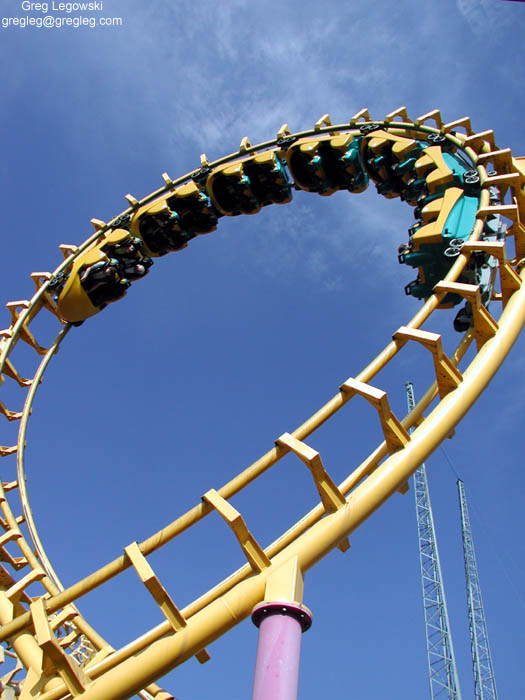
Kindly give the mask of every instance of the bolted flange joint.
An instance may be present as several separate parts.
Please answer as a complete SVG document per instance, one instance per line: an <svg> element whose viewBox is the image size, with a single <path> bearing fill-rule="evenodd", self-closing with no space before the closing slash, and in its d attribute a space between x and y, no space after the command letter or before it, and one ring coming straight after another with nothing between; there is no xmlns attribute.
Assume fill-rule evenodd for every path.
<svg viewBox="0 0 525 700"><path fill-rule="evenodd" d="M259 628L262 621L267 617L274 615L280 615L292 617L298 621L301 627L303 633L311 627L312 623L312 615L307 607L287 601L276 601L272 602L264 602L257 605L253 608L251 619L255 626Z"/></svg>

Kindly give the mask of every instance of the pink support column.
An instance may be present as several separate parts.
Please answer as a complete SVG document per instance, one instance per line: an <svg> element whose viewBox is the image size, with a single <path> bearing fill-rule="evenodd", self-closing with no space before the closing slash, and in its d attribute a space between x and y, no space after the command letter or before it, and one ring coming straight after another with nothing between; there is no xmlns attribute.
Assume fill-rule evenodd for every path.
<svg viewBox="0 0 525 700"><path fill-rule="evenodd" d="M259 629L259 633L253 693L252 700L297 700L301 638L302 632L308 630L312 622L312 615L306 607L286 601L257 604L252 613L252 620Z"/></svg>

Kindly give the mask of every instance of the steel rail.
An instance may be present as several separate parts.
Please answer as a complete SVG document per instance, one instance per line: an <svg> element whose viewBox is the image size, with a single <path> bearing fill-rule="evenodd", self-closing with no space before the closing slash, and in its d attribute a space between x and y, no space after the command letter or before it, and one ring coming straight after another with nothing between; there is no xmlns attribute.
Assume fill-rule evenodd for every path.
<svg viewBox="0 0 525 700"><path fill-rule="evenodd" d="M48 613L59 610L130 566L128 558L121 556L67 589L55 592L62 587L41 544L29 504L25 480L24 453L28 420L38 385L47 366L57 347L69 329L69 324L60 333L35 375L25 403L19 434L17 462L19 490L27 526L38 557L52 582L46 604ZM372 123L393 133L405 134L445 132L446 138L464 151L475 166L480 153L490 151L489 145L484 143L478 151L465 145L466 137L447 133L447 124L438 129L411 122L359 120L353 118L349 124L317 126L312 130L290 134L289 138L295 140L307 136L320 136L327 133L347 132L359 134L359 126ZM57 267L52 277L67 269L78 256L101 237L122 216L128 215L197 175L199 168L173 181L168 178L164 187L152 193L103 225L96 224L97 230ZM266 552L276 562L315 528L328 520L319 504L267 548ZM89 669L88 677L96 677L120 665L134 654L171 635L169 624L163 623ZM221 599L254 578L250 566L244 566L184 609L183 613L190 621ZM212 510L208 505L199 504L164 528L145 540L140 546L144 555L151 553L197 522ZM380 464L388 453L384 442L341 483L340 490L351 500L369 480L358 486L363 479L383 470L383 466L399 453L393 455ZM2 344L0 371L23 331L44 307L42 298L49 286L48 281L42 284L10 329L10 334ZM222 487L218 492L227 499L249 484L286 454L286 449L275 447ZM304 439L338 411L350 398L341 391L292 433L299 440ZM394 340L355 378L366 384L397 355L404 345ZM208 164L210 169L249 154L277 147L279 138L253 146L249 146ZM419 422L423 413L437 395L435 382L413 410L402 422L406 429ZM406 326L418 329L430 316L446 293L432 295ZM0 628L0 640L5 640L31 625L30 613L23 613ZM456 281L470 258L468 254L461 253L443 281ZM454 358L457 365L473 338L473 333L468 333L457 349ZM469 241L476 241L482 233L484 216L478 219ZM489 193L486 187L480 195L479 209L489 205ZM487 178L485 167L478 166L482 182ZM508 317L507 309L517 293L508 301L501 318ZM2 510L11 508L3 493ZM494 338L483 346L482 351L500 335L501 328ZM31 566L37 561L33 554ZM477 354L467 371L474 365ZM431 414L444 402L446 396ZM9 519L16 522L12 513Z"/></svg>
<svg viewBox="0 0 525 700"><path fill-rule="evenodd" d="M53 271L52 277L67 270L78 256L94 243L98 241L111 226L113 222L124 216L130 215L138 208L146 205L165 194L171 191L177 186L189 181L200 172L200 168L188 172L175 180L171 180L162 187L146 196L102 225ZM364 120L360 122L350 120L349 124L333 125L293 133L286 137L295 140L305 137L340 132L359 133L359 126L373 123L386 128L392 133L411 131L421 132L422 134L441 133L439 129L434 128L423 125L417 125L411 122ZM31 320L31 315L37 313L40 309L35 312L35 307L50 285L47 280L32 298L30 307L20 315L12 330L12 335L6 343L0 355L0 374L3 370L5 360L18 339L20 328ZM278 146L279 138L276 138L235 152L211 162L208 167L213 168L244 156ZM464 139L446 133L447 139L459 147L463 148ZM475 156L476 152L471 149L466 149Z"/></svg>
<svg viewBox="0 0 525 700"><path fill-rule="evenodd" d="M163 675L190 658L199 650L212 642L250 614L254 605L263 599L266 581L271 573L295 556L303 573L315 565L339 543L343 537L349 535L405 483L414 471L449 434L477 399L507 355L525 323L525 284L513 294L500 318L500 327L496 336L486 342L463 374L463 380L458 387L441 400L425 420L412 432L410 440L404 448L391 455L363 482L347 497L345 506L336 512L325 516L275 557L270 567L246 579L188 619L188 625L178 632L168 631L169 623L160 624L165 633L122 661L118 652L87 672L95 681L87 686L82 695L83 700L117 700L132 694L146 683ZM58 700L66 691L57 687L43 694L39 700ZM525 281L525 269L520 277ZM109 668L110 662L119 663Z"/></svg>

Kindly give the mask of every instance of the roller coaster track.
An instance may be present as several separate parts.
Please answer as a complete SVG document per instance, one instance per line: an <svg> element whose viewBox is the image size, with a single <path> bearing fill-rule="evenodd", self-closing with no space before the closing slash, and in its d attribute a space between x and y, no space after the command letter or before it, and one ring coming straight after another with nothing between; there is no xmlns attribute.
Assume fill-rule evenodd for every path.
<svg viewBox="0 0 525 700"><path fill-rule="evenodd" d="M525 167L523 161L496 145L492 131L474 133L468 118L444 124L438 109L411 121L403 107L375 122L364 109L344 125L332 125L327 114L311 130L292 134L285 125L274 140L253 146L244 138L239 151L210 164L203 155L200 168L174 181L164 174L165 186L140 201L128 195L129 208L110 222L92 221L96 232L80 246L60 246L65 260L51 273L31 273L37 291L31 299L7 303L12 322L0 334L0 384L15 381L26 394L22 411L0 403L3 419L19 426L17 443L0 447L4 477L0 486L0 640L4 667L3 688L12 687L23 699L56 700L72 695L89 700L113 700L139 695L164 700L172 696L155 684L165 673L195 655L201 663L209 658L205 647L242 620L265 598L267 586L289 568L304 573L334 548L348 549L348 536L395 492L404 490L410 476L469 410L505 358L525 322L525 225ZM378 128L408 138L424 138L437 133L460 150L478 172L481 184L475 226L447 274L413 318L399 329L392 328L392 340L365 368L345 381L321 408L291 433L284 432L268 452L221 488L209 490L195 506L141 543L132 543L112 561L64 590L40 542L27 496L25 462L28 423L34 398L49 363L72 326L60 319L51 284L62 273L67 273L76 259L125 217L177 187L239 158L276 149L307 136L365 133ZM149 555L216 510L232 530L248 562L180 611L146 559ZM264 550L229 500L289 453L293 453L308 467L319 495L319 504ZM76 601L132 566L165 615L165 621L116 651L93 629L76 608ZM377 411L384 441L337 486L329 475L318 453L303 441L357 395ZM415 408L401 420L392 413L387 394L373 384L376 375L414 342L427 349L435 380ZM449 357L444 352L441 335L421 328L450 291L472 302L473 323ZM481 250L497 259L499 287L492 295L499 312L490 313L480 300L479 287L457 281L472 255ZM505 241L480 241L485 222L496 214L510 221ZM30 347L35 359L33 377L27 380L16 370L18 341ZM56 326L56 339L47 349L38 344L35 320L43 314ZM459 364L472 344L476 347L469 365L460 370ZM491 203L490 188L497 188L501 196L498 204Z"/></svg>

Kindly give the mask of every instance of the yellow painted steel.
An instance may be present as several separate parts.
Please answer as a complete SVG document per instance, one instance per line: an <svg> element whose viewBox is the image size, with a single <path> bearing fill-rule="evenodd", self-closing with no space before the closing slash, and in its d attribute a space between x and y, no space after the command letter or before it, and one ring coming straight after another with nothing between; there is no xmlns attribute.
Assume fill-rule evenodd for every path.
<svg viewBox="0 0 525 700"><path fill-rule="evenodd" d="M425 224L414 233L413 238L414 250L419 250L422 244L440 243L442 239L442 231L449 215L455 205L463 195L462 189L452 187L446 190L443 196L430 202L422 208L422 218Z"/></svg>
<svg viewBox="0 0 525 700"><path fill-rule="evenodd" d="M393 332L392 341L361 372L345 381L338 392L299 428L278 438L275 446L222 488L208 491L201 502L140 544L134 542L116 559L64 590L44 551L34 524L26 489L25 456L28 422L36 392L48 365L67 333L49 287L57 276L100 260L102 246L126 234L110 231L112 222L92 221L96 231L82 246L61 246L66 260L52 273L32 273L37 290L32 299L8 303L12 324L0 334L0 386L7 375L28 391L23 412L0 403L0 417L21 423L17 444L0 447L0 455L11 460L16 453L18 480L0 484L1 549L9 542L20 550L20 556L4 554L13 571L0 573L0 640L10 642L15 659L27 672L21 699L58 700L72 694L85 700L119 700L139 692L144 700L171 698L154 681L195 654L202 662L208 658L204 647L249 615L253 607L264 600L302 601L303 574L335 547L348 548L347 536L405 484L416 467L449 435L494 375L525 323L525 194L525 158L513 158L510 149L497 149L493 132L474 133L468 118L444 124L438 109L411 121L403 106L376 123L364 109L343 125L332 126L329 114L320 118L312 130L294 134L283 124L275 140L254 146L245 138L237 152L210 164L202 155L201 166L229 174L252 153L262 163L269 163L283 138L293 137L300 148L328 139L334 149L351 142L361 125L377 124L380 128L369 137L368 146L379 153L388 140L400 155L409 152L416 138L438 133L465 150L477 168L483 186L474 230L451 268L427 302L407 324ZM147 561L147 556L210 514L216 509L232 529L248 560L243 567L180 611ZM304 461L312 474L321 502L264 551L249 532L242 515L227 500L250 484L291 450ZM73 604L80 598L132 566L163 612L167 620L116 651L87 623ZM357 394L365 398L377 412L385 440L338 486L324 468L320 455L303 441ZM428 349L436 380L410 415L400 419L392 413L386 393L372 384L374 377L412 341ZM444 353L440 334L420 329L451 290L472 302L474 325L450 358ZM496 320L481 303L478 287L456 282L472 254L481 249L498 259L501 292L496 295L504 310ZM120 217L160 208L169 197L183 198L200 192L191 179L199 170L174 180L164 173L164 187L140 201L128 194L129 207ZM507 255L505 243L479 241L486 216L499 213L512 221L507 238L514 237L516 256ZM450 173L438 150L430 148L417 166L431 188L450 179ZM29 326L41 312L56 318L58 337L48 350L39 345ZM41 358L31 381L21 377L16 368L16 345L21 340ZM422 215L437 236L446 202L440 200ZM474 339L478 351L468 367L459 372L457 365ZM489 188L496 185L507 198L502 205L490 205ZM24 518L15 517L17 495L22 503ZM437 403L424 419L424 414L436 398ZM83 310L88 316L98 311L92 307ZM443 199L455 197L451 187ZM34 585L43 591L35 599ZM75 285L73 273L66 284ZM12 679L11 670L2 679Z"/></svg>
<svg viewBox="0 0 525 700"><path fill-rule="evenodd" d="M265 592L265 601L290 601L298 604L302 604L304 589L304 580L297 556L287 560L285 564L277 568L267 577Z"/></svg>
<svg viewBox="0 0 525 700"><path fill-rule="evenodd" d="M295 556L303 573L321 560L341 538L353 531L388 499L409 477L414 470L448 435L474 402L483 388L504 359L525 322L525 289L523 285L519 292L513 296L505 311L504 331L500 330L501 336L486 343L464 375L462 385L445 397L429 416L411 435L410 442L380 465L348 498L344 508L326 516L272 559L272 566L256 576L243 581L190 618L182 635L165 634L165 624L162 629L163 635L126 660L102 674L84 693L85 699L126 697L147 682L158 677L191 657L200 646L209 644L251 613L252 607L263 599L268 574ZM53 691L43 696L46 700L61 696Z"/></svg>

